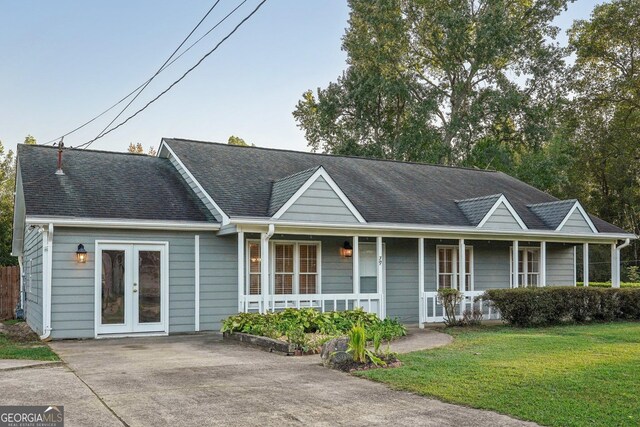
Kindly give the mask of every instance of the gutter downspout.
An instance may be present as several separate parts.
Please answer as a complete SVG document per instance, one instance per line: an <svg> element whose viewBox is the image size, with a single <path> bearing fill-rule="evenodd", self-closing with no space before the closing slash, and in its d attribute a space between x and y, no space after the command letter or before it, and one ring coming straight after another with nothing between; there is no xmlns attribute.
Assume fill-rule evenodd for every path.
<svg viewBox="0 0 640 427"><path fill-rule="evenodd" d="M52 244L54 227L52 222L48 224L48 229L45 233L44 242L46 246L43 245L43 252L46 256L43 261L43 273L43 305L42 309L43 333L40 337L41 340L49 340L52 328L51 327L51 303L52 265Z"/></svg>
<svg viewBox="0 0 640 427"><path fill-rule="evenodd" d="M268 310L269 285L270 283L269 261L270 257L269 250L269 242L270 238L274 235L275 231L275 225L272 223L268 225L268 229L267 233L263 235L261 246L261 258L262 256L261 273L262 279L261 288L263 299L263 311L265 314Z"/></svg>
<svg viewBox="0 0 640 427"><path fill-rule="evenodd" d="M23 310L23 314L24 312L24 274L23 255L19 255L18 258L19 267L20 275L20 288L19 305L19 309Z"/></svg>
<svg viewBox="0 0 640 427"><path fill-rule="evenodd" d="M621 259L621 250L626 247L630 245L630 240L628 237L622 244L616 247L616 254L615 277L615 283L612 283L612 287L616 288L620 288L621 283L620 281Z"/></svg>

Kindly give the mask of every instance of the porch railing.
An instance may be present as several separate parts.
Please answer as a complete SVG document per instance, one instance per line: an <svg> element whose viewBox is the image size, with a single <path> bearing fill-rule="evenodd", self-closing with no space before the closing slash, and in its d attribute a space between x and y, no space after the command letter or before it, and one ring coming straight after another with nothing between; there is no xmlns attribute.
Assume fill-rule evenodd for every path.
<svg viewBox="0 0 640 427"><path fill-rule="evenodd" d="M322 312L329 311L342 311L361 307L364 311L375 313L382 318L384 317L384 311L383 294L369 293L353 294L339 293L337 294L310 294L288 295L244 295L241 299L241 304L245 312L255 312L276 311L288 308L305 308L309 307L317 309Z"/></svg>
<svg viewBox="0 0 640 427"><path fill-rule="evenodd" d="M481 296L485 291L468 291L462 293L463 297L461 302L457 308L457 315L462 316L465 311L476 309L483 313L482 320L500 320L500 312L491 306L493 305L483 301L480 297L476 302L476 297ZM444 310L437 292L432 291L430 292L423 292L423 297L421 303L423 306L421 323L432 323L444 321Z"/></svg>

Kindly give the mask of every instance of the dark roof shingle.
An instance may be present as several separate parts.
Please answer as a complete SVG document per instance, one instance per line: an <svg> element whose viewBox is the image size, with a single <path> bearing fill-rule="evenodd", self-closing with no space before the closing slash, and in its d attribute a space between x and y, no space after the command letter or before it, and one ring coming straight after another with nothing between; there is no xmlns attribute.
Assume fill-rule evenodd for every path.
<svg viewBox="0 0 640 427"><path fill-rule="evenodd" d="M527 205L554 202L558 199L508 175L500 172L404 162L310 153L254 147L243 147L224 144L179 139L165 138L164 140L226 214L232 216L268 217L273 210L271 197L273 183L298 173L322 166L368 222L466 226L473 224L455 201L501 194L505 196L529 229L551 229ZM598 230L605 232L624 232L617 227L594 217L593 221Z"/></svg>
<svg viewBox="0 0 640 427"><path fill-rule="evenodd" d="M463 212L468 219L471 225L477 226L502 195L500 194L462 200L457 201L458 206Z"/></svg>
<svg viewBox="0 0 640 427"><path fill-rule="evenodd" d="M196 197L176 170L167 159L142 155L101 151L65 149L63 153L63 176L55 175L57 164L57 148L33 145L18 145L18 158L25 196L26 214L36 216L55 216L85 218L129 219L215 222L214 218L201 201Z"/></svg>

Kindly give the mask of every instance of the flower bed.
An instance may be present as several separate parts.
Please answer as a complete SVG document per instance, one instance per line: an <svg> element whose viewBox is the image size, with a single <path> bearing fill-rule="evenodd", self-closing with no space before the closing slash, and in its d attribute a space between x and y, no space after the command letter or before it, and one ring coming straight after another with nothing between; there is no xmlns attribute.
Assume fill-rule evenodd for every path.
<svg viewBox="0 0 640 427"><path fill-rule="evenodd" d="M264 337L288 343L290 352L301 354L308 354L319 353L323 344L334 337L345 335L356 325L360 325L366 329L366 341L389 341L407 334L405 327L395 319L380 320L375 314L365 312L360 309L336 312L327 312L323 313L311 308L295 309L289 308L282 311L262 314L258 313L240 313L223 320L222 332L229 336L235 333L240 333Z"/></svg>

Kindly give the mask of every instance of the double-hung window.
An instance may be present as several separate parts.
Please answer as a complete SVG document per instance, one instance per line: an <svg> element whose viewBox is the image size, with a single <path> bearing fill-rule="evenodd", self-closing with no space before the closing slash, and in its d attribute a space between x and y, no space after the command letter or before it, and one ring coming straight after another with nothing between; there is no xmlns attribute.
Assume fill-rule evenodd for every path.
<svg viewBox="0 0 640 427"><path fill-rule="evenodd" d="M536 247L525 247L519 248L518 255L518 282L517 287L535 287L539 286L540 266L540 249ZM511 264L511 282L513 282L513 248L511 248L510 252Z"/></svg>
<svg viewBox="0 0 640 427"><path fill-rule="evenodd" d="M473 248L469 246L465 246L465 277L463 282L459 277L459 250L458 246L438 246L436 252L437 258L436 262L437 268L437 285L438 289L447 288L454 288L463 291L473 291Z"/></svg>
<svg viewBox="0 0 640 427"><path fill-rule="evenodd" d="M247 245L248 263L249 268L247 269L248 273L248 295L257 295L261 294L261 249L259 241L248 241Z"/></svg>
<svg viewBox="0 0 640 427"><path fill-rule="evenodd" d="M320 244L316 242L288 242L271 241L271 261L269 270L271 277L271 292L276 295L307 294L314 294L319 293L320 285ZM262 258L260 241L248 240L247 245L247 291L249 295L259 295L261 291L261 264L264 260Z"/></svg>

